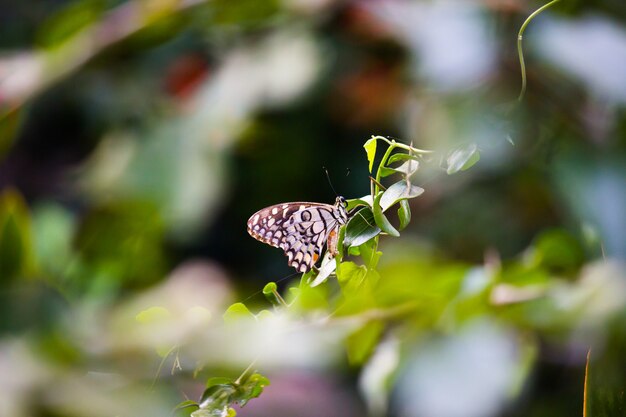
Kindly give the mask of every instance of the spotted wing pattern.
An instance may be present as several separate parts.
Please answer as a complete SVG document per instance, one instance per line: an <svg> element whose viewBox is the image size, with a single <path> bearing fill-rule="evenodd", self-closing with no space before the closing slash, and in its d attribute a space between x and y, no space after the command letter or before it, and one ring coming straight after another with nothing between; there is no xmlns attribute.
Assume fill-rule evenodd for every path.
<svg viewBox="0 0 626 417"><path fill-rule="evenodd" d="M256 239L275 247L282 248L288 258L288 264L300 272L306 272L310 270L320 257L325 243L332 240L335 246L339 227L347 222L347 214L343 198L338 198L335 205L300 202L279 204L265 208L252 215L248 221L248 232ZM337 248L329 247L333 256Z"/></svg>

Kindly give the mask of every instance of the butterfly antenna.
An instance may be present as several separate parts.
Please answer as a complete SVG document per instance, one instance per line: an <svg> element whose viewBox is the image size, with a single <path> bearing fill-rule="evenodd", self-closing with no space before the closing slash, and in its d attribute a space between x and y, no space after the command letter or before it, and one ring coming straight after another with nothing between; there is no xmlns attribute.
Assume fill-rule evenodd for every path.
<svg viewBox="0 0 626 417"><path fill-rule="evenodd" d="M322 167L325 173L330 186L335 195L338 197L339 195L334 188L332 183L330 177L329 173L326 167L322 166L324 167Z"/></svg>

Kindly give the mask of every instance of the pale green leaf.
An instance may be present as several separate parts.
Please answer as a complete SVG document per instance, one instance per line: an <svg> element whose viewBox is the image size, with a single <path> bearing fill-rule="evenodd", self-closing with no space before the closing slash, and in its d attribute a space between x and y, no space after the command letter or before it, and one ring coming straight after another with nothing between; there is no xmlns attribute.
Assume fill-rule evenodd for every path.
<svg viewBox="0 0 626 417"><path fill-rule="evenodd" d="M366 151L369 164L369 171L371 174L373 167L373 165L376 154L377 139L375 138L370 138L364 145L364 147Z"/></svg>
<svg viewBox="0 0 626 417"><path fill-rule="evenodd" d="M456 149L450 153L447 159L447 173L450 175L468 169L480 160L480 155L476 143L469 144L470 145Z"/></svg>

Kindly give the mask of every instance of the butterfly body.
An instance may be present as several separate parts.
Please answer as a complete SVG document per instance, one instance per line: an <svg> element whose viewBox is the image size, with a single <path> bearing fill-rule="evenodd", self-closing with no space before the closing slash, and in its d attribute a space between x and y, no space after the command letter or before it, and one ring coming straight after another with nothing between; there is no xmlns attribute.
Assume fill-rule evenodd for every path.
<svg viewBox="0 0 626 417"><path fill-rule="evenodd" d="M260 210L251 216L247 223L247 228L250 235L258 240L283 250L288 258L288 264L300 272L306 272L310 270L320 257L325 243L331 256L336 255L336 250L339 228L347 222L348 216L343 197L338 197L335 205L307 202L293 202L274 205Z"/></svg>

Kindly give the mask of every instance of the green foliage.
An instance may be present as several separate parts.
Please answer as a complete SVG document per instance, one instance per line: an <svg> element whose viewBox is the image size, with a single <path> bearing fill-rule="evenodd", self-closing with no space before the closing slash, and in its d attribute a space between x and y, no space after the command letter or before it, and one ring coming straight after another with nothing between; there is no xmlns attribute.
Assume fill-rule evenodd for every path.
<svg viewBox="0 0 626 417"><path fill-rule="evenodd" d="M447 172L449 175L454 174L460 171L464 171L470 168L479 161L480 155L477 144L473 143L466 146L458 148L450 153L447 159Z"/></svg>
<svg viewBox="0 0 626 417"><path fill-rule="evenodd" d="M4 286L20 278L24 278L34 272L34 259L30 215L23 199L15 190L5 190L0 196L0 283Z"/></svg>
<svg viewBox="0 0 626 417"><path fill-rule="evenodd" d="M207 380L206 387L199 402L195 402L190 400L184 401L177 405L176 409L194 408L195 410L189 415L193 417L229 417L237 415L235 411L230 405L237 404L242 407L246 405L251 399L256 398L262 393L264 388L270 384L269 379L257 372L251 373L247 371L235 380L225 377L212 377Z"/></svg>

